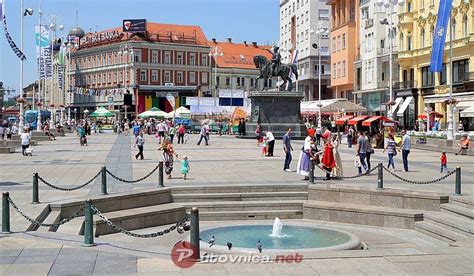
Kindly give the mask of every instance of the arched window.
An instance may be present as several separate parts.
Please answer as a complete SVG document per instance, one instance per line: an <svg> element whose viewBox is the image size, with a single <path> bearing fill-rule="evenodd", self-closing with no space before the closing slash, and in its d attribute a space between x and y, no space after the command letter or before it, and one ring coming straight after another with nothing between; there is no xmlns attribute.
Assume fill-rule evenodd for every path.
<svg viewBox="0 0 474 276"><path fill-rule="evenodd" d="M434 38L434 32L435 28L433 24L430 29L430 36L431 44L433 44Z"/></svg>
<svg viewBox="0 0 474 276"><path fill-rule="evenodd" d="M425 29L423 28L421 29L421 33L420 44L421 48L424 48L425 46Z"/></svg>
<svg viewBox="0 0 474 276"><path fill-rule="evenodd" d="M465 15L463 17L463 23L462 21L463 27L463 37L469 36L468 35L468 17L469 16Z"/></svg>
<svg viewBox="0 0 474 276"><path fill-rule="evenodd" d="M453 40L456 39L456 21L453 17L452 22L452 38Z"/></svg>
<svg viewBox="0 0 474 276"><path fill-rule="evenodd" d="M403 33L400 33L400 50L403 51L404 49L404 38Z"/></svg>

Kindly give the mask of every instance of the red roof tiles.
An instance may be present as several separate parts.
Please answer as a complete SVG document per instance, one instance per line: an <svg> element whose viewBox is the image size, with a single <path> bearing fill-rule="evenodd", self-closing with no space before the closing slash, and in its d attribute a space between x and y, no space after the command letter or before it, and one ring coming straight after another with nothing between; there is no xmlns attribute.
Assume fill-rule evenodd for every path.
<svg viewBox="0 0 474 276"><path fill-rule="evenodd" d="M253 57L257 55L261 55L265 56L270 59L272 55L264 49L271 49L271 46L261 46L250 44L226 42L219 42L209 41L209 46L213 48L217 46L218 52L223 54L222 56L218 56L217 61L217 66L221 68L233 68L252 69L256 69L255 65L253 61ZM212 51L214 52L214 48Z"/></svg>

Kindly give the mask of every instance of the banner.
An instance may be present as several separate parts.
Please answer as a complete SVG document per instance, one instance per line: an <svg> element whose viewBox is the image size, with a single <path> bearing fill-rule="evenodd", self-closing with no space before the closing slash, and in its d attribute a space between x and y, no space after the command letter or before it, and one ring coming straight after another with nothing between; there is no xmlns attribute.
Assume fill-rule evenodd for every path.
<svg viewBox="0 0 474 276"><path fill-rule="evenodd" d="M175 98L172 93L168 93L166 97L166 98L172 107L174 110L175 108Z"/></svg>
<svg viewBox="0 0 474 276"><path fill-rule="evenodd" d="M432 51L430 69L431 72L441 72L443 67L443 59L444 49L446 37L446 32L452 9L452 0L440 0L440 4L438 12L438 15L433 44Z"/></svg>
<svg viewBox="0 0 474 276"><path fill-rule="evenodd" d="M7 28L7 24L5 10L5 5L4 0L0 0L0 16L1 16L4 28L5 36L11 48L18 57L19 58L22 60L26 60L26 57L21 50L17 47L9 33Z"/></svg>
<svg viewBox="0 0 474 276"><path fill-rule="evenodd" d="M52 76L52 72L51 68L52 60L50 43L49 36L49 27L41 25L43 26L35 26L35 39L36 49L38 68L40 75L40 79L51 78ZM41 60L39 59L41 55Z"/></svg>

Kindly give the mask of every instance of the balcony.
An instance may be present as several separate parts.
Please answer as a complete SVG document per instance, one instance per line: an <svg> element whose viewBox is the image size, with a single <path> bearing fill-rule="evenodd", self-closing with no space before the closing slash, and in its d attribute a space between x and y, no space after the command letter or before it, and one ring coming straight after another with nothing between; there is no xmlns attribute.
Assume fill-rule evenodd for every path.
<svg viewBox="0 0 474 276"><path fill-rule="evenodd" d="M404 81L402 82L395 82L393 86L393 89L401 90L406 89L411 89L416 88L417 83L415 82L417 81Z"/></svg>
<svg viewBox="0 0 474 276"><path fill-rule="evenodd" d="M405 27L411 26L412 28L414 23L413 18L413 13L411 12L406 12L398 15L399 19L400 20L398 20L400 24L405 25Z"/></svg>
<svg viewBox="0 0 474 276"><path fill-rule="evenodd" d="M372 18L370 19L366 19L365 22L365 29L372 27L374 24L374 19Z"/></svg>

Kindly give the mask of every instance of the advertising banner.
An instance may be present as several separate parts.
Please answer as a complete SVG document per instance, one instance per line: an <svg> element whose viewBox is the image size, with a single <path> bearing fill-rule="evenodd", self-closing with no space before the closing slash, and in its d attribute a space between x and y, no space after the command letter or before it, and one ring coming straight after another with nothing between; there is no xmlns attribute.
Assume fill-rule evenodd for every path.
<svg viewBox="0 0 474 276"><path fill-rule="evenodd" d="M146 26L146 19L126 19L124 20L123 21L123 32L145 32L147 31Z"/></svg>
<svg viewBox="0 0 474 276"><path fill-rule="evenodd" d="M52 59L51 50L49 36L49 28L45 26L35 26L35 38L36 48L37 60L41 79L50 78L52 75L51 67Z"/></svg>

